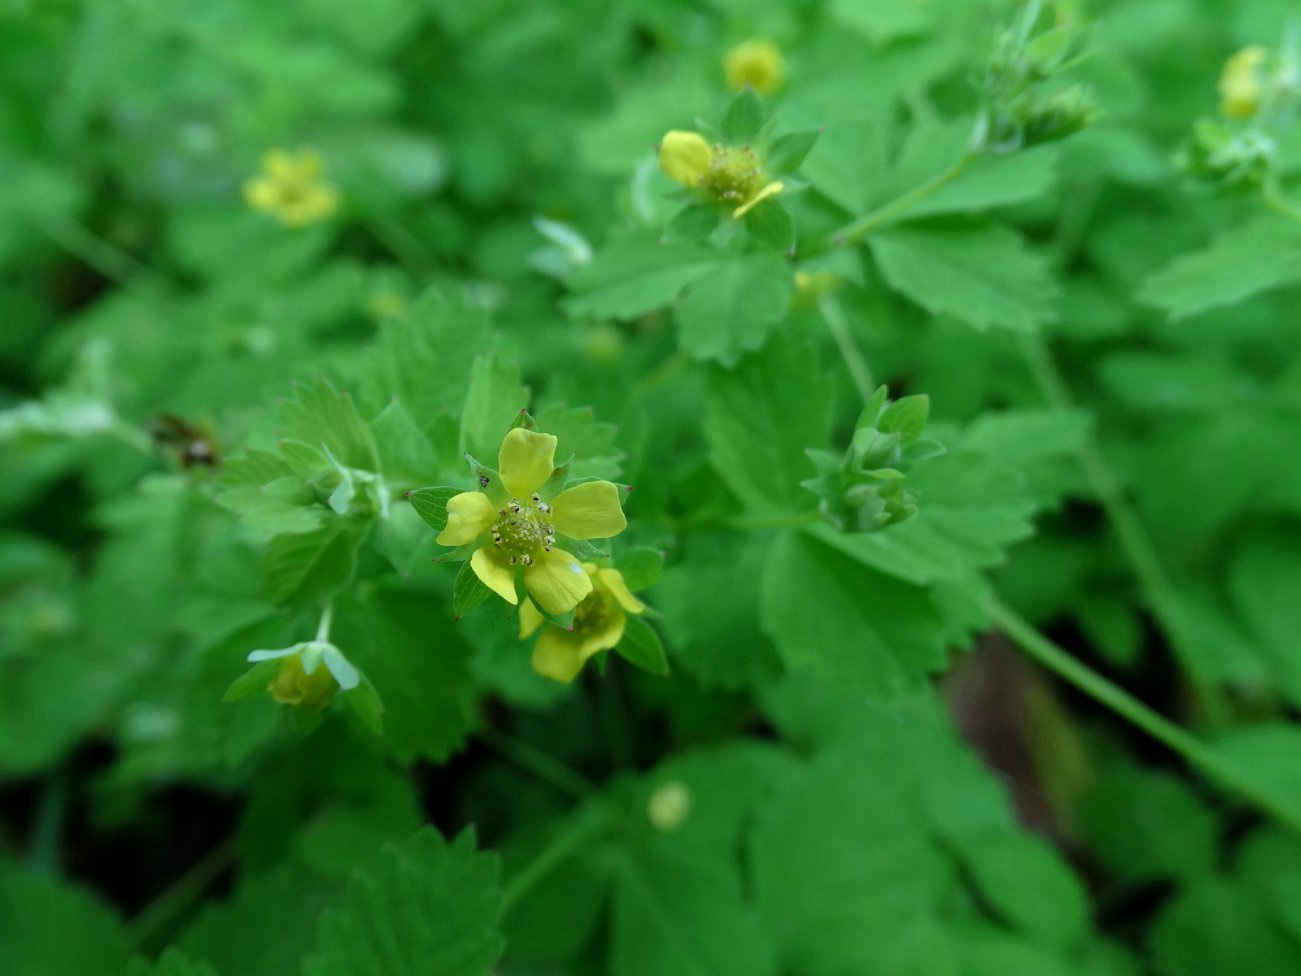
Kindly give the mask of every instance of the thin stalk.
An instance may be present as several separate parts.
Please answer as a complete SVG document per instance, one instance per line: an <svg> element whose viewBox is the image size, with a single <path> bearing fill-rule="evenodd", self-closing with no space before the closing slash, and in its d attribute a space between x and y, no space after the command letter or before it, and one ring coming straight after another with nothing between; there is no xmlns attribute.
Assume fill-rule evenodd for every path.
<svg viewBox="0 0 1301 976"><path fill-rule="evenodd" d="M128 253L97 235L73 219L61 217L51 217L41 220L38 226L52 240L66 251L120 286L131 288L135 277L148 279L157 285L165 286L170 284L166 279Z"/></svg>
<svg viewBox="0 0 1301 976"><path fill-rule="evenodd" d="M233 835L220 843L194 865L172 885L142 910L130 923L129 934L132 945L138 949L147 951L157 949L168 941L170 936L184 919L203 899L206 893L224 872L234 864L237 849Z"/></svg>
<svg viewBox="0 0 1301 976"><path fill-rule="evenodd" d="M831 235L831 241L834 246L843 246L856 242L879 227L893 222L904 215L911 209L950 183L965 171L975 157L967 152L948 167L920 185L846 225Z"/></svg>
<svg viewBox="0 0 1301 976"><path fill-rule="evenodd" d="M597 790L594 784L564 763L527 742L489 726L476 733L476 737L505 759L561 792L575 799L583 799L593 794Z"/></svg>
<svg viewBox="0 0 1301 976"><path fill-rule="evenodd" d="M1301 834L1301 816L1284 801L1252 779L1213 747L1153 710L1123 689L1077 660L992 595L983 597L984 607L994 624L1036 661L1073 686L1176 753L1190 765L1221 785L1235 792L1286 827Z"/></svg>
<svg viewBox="0 0 1301 976"><path fill-rule="evenodd" d="M1088 438L1078 452L1078 459L1149 601L1151 607L1189 679L1205 718L1213 724L1222 724L1226 718L1224 706L1210 681L1204 675L1196 648L1197 642L1178 593L1140 519L1126 498L1119 479L1092 438ZM1024 360L1045 400L1055 409L1066 410L1073 408L1073 400L1049 349L1039 336L1021 336L1021 348Z"/></svg>
<svg viewBox="0 0 1301 976"><path fill-rule="evenodd" d="M325 604L319 621L315 639L318 642L329 642L332 624L333 608L332 601Z"/></svg>
<svg viewBox="0 0 1301 976"><path fill-rule="evenodd" d="M855 341L847 319L839 302L832 295L825 295L818 302L819 310L840 352L853 383L864 402L869 401L875 389L869 365L865 357Z"/></svg>
<svg viewBox="0 0 1301 976"><path fill-rule="evenodd" d="M568 828L546 847L520 871L506 882L503 889L502 916L506 916L525 896L560 867L606 833L610 826L608 816L598 808L578 814Z"/></svg>

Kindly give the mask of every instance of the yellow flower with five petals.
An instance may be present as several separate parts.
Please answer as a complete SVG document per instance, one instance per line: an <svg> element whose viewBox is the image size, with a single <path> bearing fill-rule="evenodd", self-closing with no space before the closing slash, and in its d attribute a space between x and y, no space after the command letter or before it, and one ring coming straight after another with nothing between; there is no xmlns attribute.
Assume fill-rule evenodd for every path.
<svg viewBox="0 0 1301 976"><path fill-rule="evenodd" d="M254 209L271 213L286 227L299 227L329 219L338 209L339 196L335 187L324 181L324 164L319 154L309 148L294 152L276 148L262 157L262 172L246 181L242 189L245 202Z"/></svg>
<svg viewBox="0 0 1301 976"><path fill-rule="evenodd" d="M671 129L662 138L659 149L659 164L662 172L672 180L690 188L701 190L716 202L732 208L732 218L739 219L762 201L780 192L785 184L766 179L754 150L750 146L736 147L717 144L712 146L698 133Z"/></svg>
<svg viewBox="0 0 1301 976"><path fill-rule="evenodd" d="M566 629L548 621L528 599L520 606L520 638L525 639L541 628L532 655L532 665L535 671L545 677L566 683L572 681L589 658L600 651L612 649L618 645L624 634L627 614L640 614L646 609L644 604L632 594L619 571L587 562L581 568L591 582L591 590L577 606L571 628Z"/></svg>
<svg viewBox="0 0 1301 976"><path fill-rule="evenodd" d="M523 587L533 601L547 613L558 616L575 609L593 590L593 582L577 559L562 546L565 539L580 541L611 538L626 527L618 486L608 481L582 482L552 496L556 437L517 426L507 433L500 447L497 480L486 474L480 478L481 490L457 494L447 501L447 522L435 541L445 546L475 546L469 566L484 585L513 605L519 603L516 582L517 570L522 573Z"/></svg>

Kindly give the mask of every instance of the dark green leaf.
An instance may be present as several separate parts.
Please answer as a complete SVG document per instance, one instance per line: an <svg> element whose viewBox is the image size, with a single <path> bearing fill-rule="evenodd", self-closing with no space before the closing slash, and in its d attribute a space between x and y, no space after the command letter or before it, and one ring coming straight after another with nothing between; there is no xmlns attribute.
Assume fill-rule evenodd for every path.
<svg viewBox="0 0 1301 976"><path fill-rule="evenodd" d="M739 145L747 143L755 137L762 127L765 119L765 111L762 101L752 88L747 86L734 97L725 112L722 122L722 135L728 144Z"/></svg>

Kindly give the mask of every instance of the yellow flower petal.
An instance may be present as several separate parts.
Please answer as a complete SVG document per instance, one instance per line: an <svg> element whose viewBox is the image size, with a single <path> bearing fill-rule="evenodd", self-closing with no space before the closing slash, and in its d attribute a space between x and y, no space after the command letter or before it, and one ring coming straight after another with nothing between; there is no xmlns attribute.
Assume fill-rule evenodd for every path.
<svg viewBox="0 0 1301 976"><path fill-rule="evenodd" d="M246 204L255 209L265 211L274 209L278 205L280 197L279 187L275 181L265 176L257 176L246 181L243 186L243 196Z"/></svg>
<svg viewBox="0 0 1301 976"><path fill-rule="evenodd" d="M483 493L476 491L459 493L449 499L446 506L448 516L447 523L435 540L441 545L450 546L460 546L472 542L492 526L496 513L491 503Z"/></svg>
<svg viewBox="0 0 1301 976"><path fill-rule="evenodd" d="M512 605L518 604L518 598L516 593L514 568L508 561L507 557L490 548L483 548L474 552L471 558L471 568L484 584Z"/></svg>
<svg viewBox="0 0 1301 976"><path fill-rule="evenodd" d="M579 672L585 660L581 640L573 634L555 626L547 626L540 635L533 649L531 663L536 673L553 680L569 684Z"/></svg>
<svg viewBox="0 0 1301 976"><path fill-rule="evenodd" d="M545 611L556 616L567 613L592 591L593 585L590 578L573 556L561 549L554 549L549 552L541 551L530 566L524 568L525 585L531 598Z"/></svg>
<svg viewBox="0 0 1301 976"><path fill-rule="evenodd" d="M271 179L277 182L283 182L296 181L298 177L298 168L294 155L285 150L279 148L265 153L262 158L262 169Z"/></svg>
<svg viewBox="0 0 1301 976"><path fill-rule="evenodd" d="M510 495L521 499L531 495L549 479L554 469L554 454L557 443L556 436L514 427L504 438L499 451L499 472L503 486Z"/></svg>
<svg viewBox="0 0 1301 976"><path fill-rule="evenodd" d="M603 623L598 627L587 627L576 633L582 639L581 648L583 660L600 651L614 648L622 638L625 629L626 615L616 607L610 607Z"/></svg>
<svg viewBox="0 0 1301 976"><path fill-rule="evenodd" d="M606 568L598 570L598 585L610 594L624 610L636 614L642 613L645 609L645 605L630 592L622 576L617 570Z"/></svg>
<svg viewBox="0 0 1301 976"><path fill-rule="evenodd" d="M1263 91L1263 87L1259 70L1267 54L1262 46L1254 45L1242 49L1227 59L1223 67L1218 87L1221 98L1220 111L1226 118L1243 119L1252 117L1258 111Z"/></svg>
<svg viewBox="0 0 1301 976"><path fill-rule="evenodd" d="M525 599L520 606L519 617L520 628L518 636L522 639L527 638L545 622L545 619L530 599Z"/></svg>
<svg viewBox="0 0 1301 976"><path fill-rule="evenodd" d="M711 156L710 146L702 136L694 132L671 130L664 135L659 148L659 164L662 172L672 180L690 187L699 186L702 179L708 173Z"/></svg>
<svg viewBox="0 0 1301 976"><path fill-rule="evenodd" d="M739 219L762 201L780 192L784 184L778 181L774 181L765 186L746 202L734 210L732 215L734 219Z"/></svg>
<svg viewBox="0 0 1301 976"><path fill-rule="evenodd" d="M552 501L552 521L558 532L578 540L609 538L621 532L627 525L619 500L619 488L607 481L596 481L580 484L565 490Z"/></svg>

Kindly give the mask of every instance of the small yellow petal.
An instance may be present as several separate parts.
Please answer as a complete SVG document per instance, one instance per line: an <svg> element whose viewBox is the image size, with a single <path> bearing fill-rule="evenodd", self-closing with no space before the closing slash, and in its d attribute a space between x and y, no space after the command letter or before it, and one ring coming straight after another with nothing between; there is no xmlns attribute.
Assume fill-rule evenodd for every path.
<svg viewBox="0 0 1301 976"><path fill-rule="evenodd" d="M515 587L514 567L508 562L508 558L489 548L483 548L474 552L471 558L471 568L484 584L512 605L519 603Z"/></svg>
<svg viewBox="0 0 1301 976"><path fill-rule="evenodd" d="M581 652L584 660L602 650L613 649L621 640L625 629L626 615L617 608L611 608L599 626L584 628L576 633L581 639Z"/></svg>
<svg viewBox="0 0 1301 976"><path fill-rule="evenodd" d="M494 520L496 513L491 503L483 493L476 491L459 493L449 499L446 506L448 516L447 523L435 540L441 545L450 546L465 545L473 541L490 528Z"/></svg>
<svg viewBox="0 0 1301 976"><path fill-rule="evenodd" d="M711 156L710 146L702 136L694 132L672 130L665 134L659 148L659 164L662 172L672 180L690 187L699 186L702 179L708 173Z"/></svg>
<svg viewBox="0 0 1301 976"><path fill-rule="evenodd" d="M624 610L636 614L642 613L645 609L645 605L636 597L629 590L621 574L617 570L606 568L598 570L598 585L610 594Z"/></svg>
<svg viewBox="0 0 1301 976"><path fill-rule="evenodd" d="M525 585L531 598L536 601L540 608L553 615L561 615L569 612L592 591L593 585L590 578L573 556L559 548L540 552L531 566L524 567Z"/></svg>
<svg viewBox="0 0 1301 976"><path fill-rule="evenodd" d="M278 182L284 182L296 180L297 176L297 167L294 155L282 149L275 149L264 154L262 158L262 169L270 178Z"/></svg>
<svg viewBox="0 0 1301 976"><path fill-rule="evenodd" d="M1223 67L1218 87L1221 98L1220 111L1225 117L1239 119L1250 118L1258 111L1263 93L1263 86L1259 70L1267 54L1262 46L1254 45L1242 49L1227 59Z"/></svg>
<svg viewBox="0 0 1301 976"><path fill-rule="evenodd" d="M530 599L525 599L520 606L519 619L520 626L519 635L521 639L527 638L545 622L545 619Z"/></svg>
<svg viewBox="0 0 1301 976"><path fill-rule="evenodd" d="M243 186L243 196L246 203L252 208L265 211L274 209L279 204L280 194L278 186L271 178L264 176L257 176L246 181Z"/></svg>
<svg viewBox="0 0 1301 976"><path fill-rule="evenodd" d="M777 180L766 185L747 201L733 211L732 218L739 219L762 201L779 193L785 185Z"/></svg>
<svg viewBox="0 0 1301 976"><path fill-rule="evenodd" d="M550 477L554 469L554 454L557 443L556 436L514 427L504 438L499 451L499 472L503 486L511 496L523 499L538 490Z"/></svg>
<svg viewBox="0 0 1301 976"><path fill-rule="evenodd" d="M531 663L536 673L553 680L566 683L571 682L581 669L585 659L582 651L581 640L571 633L553 625L544 628L533 649Z"/></svg>
<svg viewBox="0 0 1301 976"><path fill-rule="evenodd" d="M619 499L619 489L609 481L596 481L585 483L566 489L552 501L552 522L560 533L579 540L609 538L624 530L627 524Z"/></svg>

